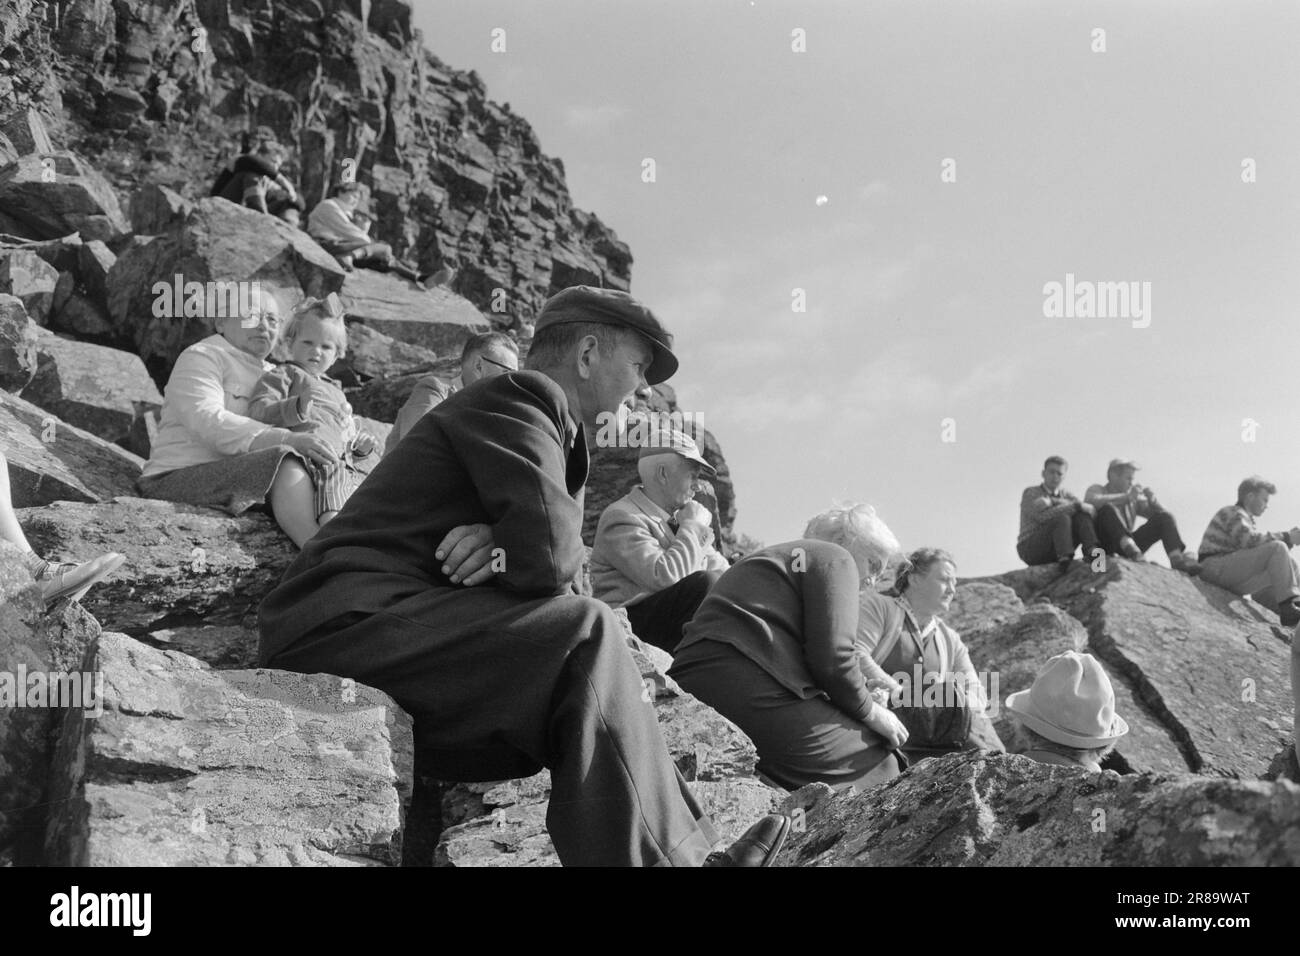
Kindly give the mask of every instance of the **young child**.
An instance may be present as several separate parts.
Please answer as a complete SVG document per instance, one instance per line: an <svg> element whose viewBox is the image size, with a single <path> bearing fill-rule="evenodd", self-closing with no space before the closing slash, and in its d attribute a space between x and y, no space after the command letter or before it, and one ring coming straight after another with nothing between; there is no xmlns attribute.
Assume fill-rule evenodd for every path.
<svg viewBox="0 0 1300 956"><path fill-rule="evenodd" d="M316 492L317 523L323 525L335 516L378 459L371 456L378 444L372 435L360 431L339 384L324 373L345 353L347 335L343 320L343 307L333 292L323 300L309 298L293 310L283 332L292 359L264 375L253 390L247 415L259 421L297 431L313 431L333 448L339 460L328 473L312 468Z"/></svg>

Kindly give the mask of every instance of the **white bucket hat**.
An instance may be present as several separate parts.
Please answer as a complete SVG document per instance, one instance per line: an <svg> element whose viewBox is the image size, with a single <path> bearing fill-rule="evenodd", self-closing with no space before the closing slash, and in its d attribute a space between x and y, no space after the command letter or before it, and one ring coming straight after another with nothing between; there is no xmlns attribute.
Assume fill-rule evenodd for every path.
<svg viewBox="0 0 1300 956"><path fill-rule="evenodd" d="M1063 745L1083 749L1104 748L1129 732L1127 722L1115 712L1115 697L1112 685L1100 663L1089 654L1071 651L1049 658L1029 690L1010 694L1005 705L1030 729L1050 740Z"/></svg>

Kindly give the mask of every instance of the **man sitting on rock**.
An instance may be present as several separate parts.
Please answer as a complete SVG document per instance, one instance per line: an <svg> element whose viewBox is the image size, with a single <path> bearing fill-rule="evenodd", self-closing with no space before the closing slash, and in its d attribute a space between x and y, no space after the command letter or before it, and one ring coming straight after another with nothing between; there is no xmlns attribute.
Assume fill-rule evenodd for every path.
<svg viewBox="0 0 1300 956"><path fill-rule="evenodd" d="M1186 547L1179 534L1174 517L1159 504L1152 490L1135 483L1134 476L1139 466L1129 459L1114 459L1109 463L1106 484L1093 484L1086 490L1085 501L1096 509L1094 524L1100 546L1109 554L1120 554L1132 560L1143 561L1145 552L1157 541L1162 541L1172 568L1191 574L1200 571L1195 558L1186 554ZM1146 520L1141 528L1134 528L1139 517Z"/></svg>
<svg viewBox="0 0 1300 956"><path fill-rule="evenodd" d="M1099 542L1093 522L1095 509L1061 487L1069 465L1061 456L1051 456L1045 460L1042 475L1043 483L1025 489L1022 494L1017 552L1022 560L1030 566L1056 562L1063 571L1068 570L1076 548L1082 545L1084 561L1090 561Z"/></svg>
<svg viewBox="0 0 1300 956"><path fill-rule="evenodd" d="M1115 712L1115 694L1109 678L1101 664L1091 654L1069 651L1049 659L1029 690L1011 694L1006 700L1006 706L1014 716L1023 755L1042 763L1077 766L1096 772L1101 771L1101 762L1129 728L1126 721Z"/></svg>
<svg viewBox="0 0 1300 956"><path fill-rule="evenodd" d="M645 641L672 653L682 638L682 632L708 591L730 564L714 547L710 512L693 499L701 477L716 478L716 471L702 456L694 440L681 431L671 431L665 441L641 447L638 463L641 484L605 509L598 523L590 562L593 594L614 608L625 607L634 632Z"/></svg>
<svg viewBox="0 0 1300 956"><path fill-rule="evenodd" d="M1250 594L1256 602L1277 611L1284 627L1294 627L1300 620L1300 575L1289 550L1300 542L1300 526L1285 532L1266 532L1258 530L1255 521L1268 507L1270 496L1276 492L1276 486L1258 475L1242 480L1237 493L1237 503L1220 509L1211 520L1200 545L1201 576L1206 581L1240 595Z"/></svg>
<svg viewBox="0 0 1300 956"><path fill-rule="evenodd" d="M361 187L354 182L339 186L330 198L322 200L309 214L307 232L321 247L334 256L345 270L351 271L355 265L383 272L392 272L414 282L419 288L424 289L423 279L414 267L397 259L388 243L373 240L367 230L357 225L352 219L361 199Z"/></svg>
<svg viewBox="0 0 1300 956"><path fill-rule="evenodd" d="M390 454L400 441L423 416L451 395L475 382L518 370L519 359L518 344L508 335L501 332L490 332L473 335L466 341L461 354L460 374L449 382L431 373L417 381L410 395L398 413L385 445L384 455Z"/></svg>
<svg viewBox="0 0 1300 956"><path fill-rule="evenodd" d="M214 184L211 194L264 213L270 213L267 196L269 190L276 189L286 200L297 201L297 194L292 182L279 171L284 155L282 146L272 140L262 139L253 152L240 155L220 174Z"/></svg>
<svg viewBox="0 0 1300 956"><path fill-rule="evenodd" d="M709 854L717 835L672 761L616 615L606 603L576 593L584 558L582 493L588 472L588 436L638 388L667 379L677 368L669 334L652 312L623 292L575 286L548 299L540 314L526 371L505 374L458 393L425 415L328 524L306 546L261 607L261 664L308 673L326 672L365 682L390 694L415 719L416 757L421 774L442 780L489 781L529 776L548 766L552 786L546 826L564 865L768 865L789 832L789 817L766 816L724 854Z"/></svg>

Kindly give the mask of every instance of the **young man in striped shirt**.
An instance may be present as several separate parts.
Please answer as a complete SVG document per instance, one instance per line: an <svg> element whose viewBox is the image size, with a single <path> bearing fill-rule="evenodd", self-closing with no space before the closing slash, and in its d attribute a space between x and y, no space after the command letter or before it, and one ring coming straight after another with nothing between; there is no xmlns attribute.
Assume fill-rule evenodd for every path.
<svg viewBox="0 0 1300 956"><path fill-rule="evenodd" d="M1266 532L1258 530L1255 521L1268 507L1270 496L1276 492L1276 486L1259 476L1252 476L1242 481L1238 488L1237 503L1220 509L1209 524L1200 546L1200 563L1204 580L1240 595L1250 595L1259 603L1277 611L1284 626L1292 627L1300 622L1300 572L1289 550L1300 541L1300 526L1285 532Z"/></svg>

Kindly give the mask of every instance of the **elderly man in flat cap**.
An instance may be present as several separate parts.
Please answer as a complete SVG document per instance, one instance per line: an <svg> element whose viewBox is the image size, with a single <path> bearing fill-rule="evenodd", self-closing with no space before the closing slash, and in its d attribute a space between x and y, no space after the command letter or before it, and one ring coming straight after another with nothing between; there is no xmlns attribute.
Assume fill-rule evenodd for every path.
<svg viewBox="0 0 1300 956"><path fill-rule="evenodd" d="M1085 494L1085 501L1096 509L1095 527L1099 544L1109 554L1120 554L1132 560L1143 562L1145 553L1158 541L1163 543L1172 568L1190 574L1199 573L1200 568L1194 556L1189 554L1180 536L1174 516L1160 505L1152 490L1135 483L1135 474L1139 467L1133 460L1116 458L1109 463L1106 483L1090 485ZM1137 527L1138 518L1146 519L1142 527Z"/></svg>
<svg viewBox="0 0 1300 956"><path fill-rule="evenodd" d="M768 865L786 837L790 818L770 814L723 853L710 853L715 832L672 762L617 618L605 603L579 595L575 586L584 558L582 493L588 470L587 435L639 388L663 381L677 369L670 336L651 312L624 293L576 286L551 297L539 316L526 370L484 379L453 395L420 419L334 518L305 547L261 606L261 665L349 677L386 691L415 718L417 758L428 776L443 780L482 781L522 777L549 767L553 785L546 823L558 855L565 865Z"/></svg>
<svg viewBox="0 0 1300 956"><path fill-rule="evenodd" d="M591 559L593 595L616 608L625 607L634 632L642 639L672 653L682 638L682 628L690 621L701 601L729 564L714 547L710 512L694 499L701 477L716 478L716 472L701 454L693 438L680 431L670 431L657 442L641 447L637 466L642 483L605 509L598 524Z"/></svg>

